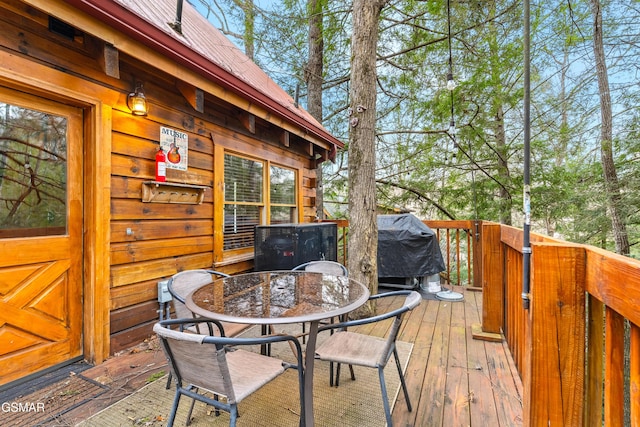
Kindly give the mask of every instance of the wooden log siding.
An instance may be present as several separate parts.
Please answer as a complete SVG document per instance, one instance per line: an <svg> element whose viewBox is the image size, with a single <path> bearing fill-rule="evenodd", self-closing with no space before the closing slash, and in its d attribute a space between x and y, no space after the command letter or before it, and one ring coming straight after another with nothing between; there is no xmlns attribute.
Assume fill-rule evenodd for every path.
<svg viewBox="0 0 640 427"><path fill-rule="evenodd" d="M221 245L215 246L214 217L222 214L222 207L215 211L213 188L222 189L222 185L214 186L214 146L266 160L298 171L299 220L308 222L315 219L315 162L308 157L308 143L291 135L289 148L282 146L279 139L282 131L258 120L253 136L238 117L238 110L206 95L204 113L196 113L177 88L177 80L158 70L154 70L126 55L120 55L120 80L103 75L96 51L102 43L85 34L85 46L91 47L84 54L77 50L78 45L70 42L68 47L52 43L47 32L34 24L33 33L27 32L23 37L29 40L31 55L115 88L122 93L111 111L110 264L110 354L141 341L150 334L152 323L158 318L157 282L185 269L213 267L215 258L224 270L232 273L250 269L253 264L245 257L224 258ZM155 155L158 145L160 125L188 132L189 139L189 171L168 170L168 181L207 186L203 203L199 205L142 203L140 199L142 182L155 179ZM146 118L133 118L126 104L126 94L131 91L133 81L143 81L150 109ZM13 31L7 31L0 36L4 45L19 45L9 39ZM48 19L43 15L40 20L44 24ZM3 19L12 19L9 12Z"/></svg>
<svg viewBox="0 0 640 427"><path fill-rule="evenodd" d="M224 152L228 151L295 170L297 175L297 220L304 223L315 220L316 153L325 158L331 143L247 100L190 70L181 68L178 64L62 1L4 0L0 5L0 83L34 95L83 108L86 120L84 170L85 207L84 214L84 355L97 364L111 354L140 341L151 334L151 325L158 318L157 282L185 269L214 267L230 274L253 268L252 251L222 251ZM147 203L141 202L142 182L155 179L155 158L161 125L186 132L189 138L188 171L168 170L167 181L207 187L202 205ZM149 105L149 116L132 117L126 101L136 81L142 82ZM49 14L78 27L72 39L49 31Z"/></svg>
<svg viewBox="0 0 640 427"><path fill-rule="evenodd" d="M111 233L111 351L115 352L134 344L149 335L153 322L158 318L157 282L183 270L197 268L209 268L216 264L220 270L232 273L252 268L246 257L236 254L225 261L220 240L216 244L215 217L222 214L222 207L215 208L213 189L224 189L216 181L214 152L224 156L225 150L266 160L298 171L300 210L300 220L308 222L315 218L315 165L307 155L280 145L276 132L263 124L256 126L256 135L251 135L237 118L234 110L223 111L219 103L214 104L216 108L211 115L209 98L205 97L205 110L203 114L196 113L182 97L175 85L146 83L154 81L135 65L122 63L121 76L134 76L144 82L149 106L149 116L133 119L124 105L113 112L112 153ZM142 203L140 199L142 182L154 179L156 154L160 125L186 131L189 138L188 171L167 170L167 181L207 186L202 204L194 205ZM229 129L228 123L236 123L237 129ZM173 100L172 105L167 105L167 100ZM228 127L219 125L224 120ZM220 151L213 148L222 147Z"/></svg>

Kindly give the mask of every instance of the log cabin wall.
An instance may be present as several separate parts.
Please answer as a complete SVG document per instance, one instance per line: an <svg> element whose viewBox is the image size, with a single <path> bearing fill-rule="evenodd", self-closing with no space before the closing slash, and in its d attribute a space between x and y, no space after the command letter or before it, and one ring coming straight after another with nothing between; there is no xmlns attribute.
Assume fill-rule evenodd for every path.
<svg viewBox="0 0 640 427"><path fill-rule="evenodd" d="M243 113L210 97L205 97L204 114L196 113L176 88L176 80L159 72L154 75L144 70L131 58L121 58L121 76L127 82L142 79L150 106L147 118L134 118L124 106L113 114L112 192L111 197L111 327L113 351L131 346L149 334L153 323L158 318L157 281L183 270L198 268L211 268L231 274L252 269L253 252L239 251L223 251L221 241L216 245L215 233L221 234L222 220L216 225L215 218L222 218L222 197L215 203L213 188L222 189L222 183L216 181L216 157L228 152L267 161L296 170L302 190L300 221L305 222L314 221L315 170L308 155L301 153L303 142L285 147L279 142L279 131L271 125L257 120L254 133L246 129L242 121ZM155 161L160 125L187 132L189 140L189 167L187 172L167 169L167 181L206 186L204 201L200 204L142 203L140 199L142 182L154 179Z"/></svg>
<svg viewBox="0 0 640 427"><path fill-rule="evenodd" d="M92 123L87 109L87 134L101 134L94 129L109 129L110 137L94 141L111 145L110 166L109 207L101 206L110 216L95 228L106 227L104 240L109 249L86 246L93 239L85 237L85 251L94 256L102 254L109 271L101 279L99 271L89 293L101 294L99 288L108 289L108 295L92 297L96 306L102 298L108 300L108 344L99 342L101 337L85 338L85 355L89 360L100 361L108 354L112 354L140 341L150 335L153 322L158 318L157 282L183 270L197 268L212 268L229 273L251 270L253 263L253 251L223 251L222 239L224 192L223 157L227 152L294 170L296 174L296 221L307 222L315 220L316 152L310 142L194 87L185 84L179 77L179 65L167 72L124 53L115 51L104 41L78 28L63 27L64 35L51 31L50 15L20 1L4 0L0 3L0 49L10 56L31 61L56 76L56 80L74 87L103 87L115 99L103 100L102 115L104 123ZM167 170L167 182L205 187L203 200L201 204L146 203L141 200L143 182L154 180L156 154L161 126L188 133L188 171ZM127 105L127 95L138 81L143 82L150 113L145 117L133 117ZM101 325L99 321L91 318L101 307L88 309L85 302L85 322L94 321L93 330L99 336ZM47 93L39 88L16 83L14 88L47 97ZM68 10L68 4L52 1L41 6ZM100 213L101 207L85 206L85 212ZM12 80L0 78L0 85L12 86ZM196 109L190 94L201 96ZM31 71L26 67L15 72L27 74ZM38 75L39 80L48 81L49 75ZM105 200L99 195L91 195L94 201ZM85 276L85 294L89 291ZM61 73L70 77L67 83ZM91 173L91 168L85 167L85 173ZM90 234L97 231L89 229L84 232ZM85 328L85 335L93 331Z"/></svg>

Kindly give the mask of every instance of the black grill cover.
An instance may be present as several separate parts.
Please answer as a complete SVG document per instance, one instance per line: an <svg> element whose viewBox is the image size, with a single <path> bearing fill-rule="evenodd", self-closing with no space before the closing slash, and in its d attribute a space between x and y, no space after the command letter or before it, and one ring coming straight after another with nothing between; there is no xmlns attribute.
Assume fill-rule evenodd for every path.
<svg viewBox="0 0 640 427"><path fill-rule="evenodd" d="M378 232L378 252L377 256L378 268L378 277L392 277L396 278L429 276L445 271L445 266L435 232L416 217L410 214L402 214L398 215L381 215L377 216Z"/></svg>

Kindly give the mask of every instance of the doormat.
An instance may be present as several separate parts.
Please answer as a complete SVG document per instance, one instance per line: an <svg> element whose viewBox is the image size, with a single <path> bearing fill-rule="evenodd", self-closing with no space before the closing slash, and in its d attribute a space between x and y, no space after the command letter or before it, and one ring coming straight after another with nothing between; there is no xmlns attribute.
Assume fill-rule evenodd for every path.
<svg viewBox="0 0 640 427"><path fill-rule="evenodd" d="M107 391L108 387L80 374L70 373L68 377L39 389L29 394L15 396L8 400L1 399L2 409L0 413L0 426L18 426L22 427L43 425L57 418L75 408L101 395Z"/></svg>

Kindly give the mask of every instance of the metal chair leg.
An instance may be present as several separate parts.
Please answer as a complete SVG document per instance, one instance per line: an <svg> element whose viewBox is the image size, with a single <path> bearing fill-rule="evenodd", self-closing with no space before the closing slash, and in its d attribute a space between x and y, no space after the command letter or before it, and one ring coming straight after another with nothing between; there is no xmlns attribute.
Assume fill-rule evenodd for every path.
<svg viewBox="0 0 640 427"><path fill-rule="evenodd" d="M394 348L393 352L395 360L401 383L408 409L409 412L411 412L412 408L405 379L402 370L398 356L397 350L398 349Z"/></svg>
<svg viewBox="0 0 640 427"><path fill-rule="evenodd" d="M384 367L378 367L379 377L382 395L384 409L387 422L387 427L391 427L393 426L391 418L390 404L389 403L386 385L384 377Z"/></svg>

